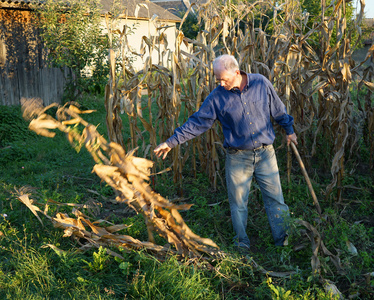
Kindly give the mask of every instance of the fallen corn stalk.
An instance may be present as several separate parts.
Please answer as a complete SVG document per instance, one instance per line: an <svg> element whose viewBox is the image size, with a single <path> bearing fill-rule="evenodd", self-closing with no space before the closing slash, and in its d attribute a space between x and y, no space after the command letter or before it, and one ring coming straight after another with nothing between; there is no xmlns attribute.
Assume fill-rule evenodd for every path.
<svg viewBox="0 0 374 300"><path fill-rule="evenodd" d="M148 184L150 173L150 169L153 165L152 161L134 156L134 150L126 154L122 146L113 142L109 143L97 132L96 127L88 123L79 116L88 111L80 111L73 103L58 107L56 120L45 112L49 107L45 108L33 99L33 101L24 101L23 107L24 117L38 116L30 121L29 128L38 134L52 138L55 134L49 129L58 129L66 133L71 144L76 147L85 146L97 163L92 170L103 180L115 190L117 201L125 204L144 216L146 223L150 242L141 242L131 237L122 235L114 235L109 228L100 227L96 225L76 210L76 220L64 214L59 214L54 217L49 217L42 209L37 206L25 195L20 195L19 200L26 204L37 217L41 221L37 213L41 212L46 216L58 227L63 228L66 236L74 236L85 239L89 243L82 247L87 247L113 244L131 249L145 249L157 252L163 256L170 252L183 257L200 257L203 253L215 256L221 253L217 245L212 240L195 235L184 221L179 211L189 209L192 205L188 204L176 205L154 192ZM174 250L154 244L153 231L161 236L170 244L174 246ZM81 134L69 126L79 124L85 126ZM91 231L86 230L87 226Z"/></svg>
<svg viewBox="0 0 374 300"><path fill-rule="evenodd" d="M29 194L24 194L19 190L17 198L29 208L42 224L44 224L38 215L38 213L43 215L53 223L54 227L62 229L64 233L63 237L71 237L75 238L81 246L80 250L87 250L91 248L98 248L102 246L106 247L111 246L120 247L124 250L145 250L153 254L157 257L163 259L167 254L172 255L177 255L176 251L167 246L162 246L149 242L143 242L130 236L116 233L119 231L129 226L122 224L116 225L104 220L91 221L85 214L73 207L72 213L75 217L72 217L65 213L58 212L55 217L48 215L48 206L51 204L61 206L72 206L75 204L69 203L61 203L48 200L46 204L39 203L33 199L29 197ZM112 251L107 252L116 257L122 258L121 255ZM84 244L79 241L81 239L83 239L87 242ZM100 225L106 223L110 226L106 226ZM41 208L44 204L44 209Z"/></svg>

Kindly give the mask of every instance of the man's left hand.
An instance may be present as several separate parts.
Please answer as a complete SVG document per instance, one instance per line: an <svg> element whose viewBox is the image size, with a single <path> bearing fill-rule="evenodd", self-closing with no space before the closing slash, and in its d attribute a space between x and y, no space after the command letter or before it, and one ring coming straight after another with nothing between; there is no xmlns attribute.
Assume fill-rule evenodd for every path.
<svg viewBox="0 0 374 300"><path fill-rule="evenodd" d="M292 141L295 145L299 144L297 142L297 137L295 133L294 133L290 135L287 135L287 145L291 145L290 144Z"/></svg>

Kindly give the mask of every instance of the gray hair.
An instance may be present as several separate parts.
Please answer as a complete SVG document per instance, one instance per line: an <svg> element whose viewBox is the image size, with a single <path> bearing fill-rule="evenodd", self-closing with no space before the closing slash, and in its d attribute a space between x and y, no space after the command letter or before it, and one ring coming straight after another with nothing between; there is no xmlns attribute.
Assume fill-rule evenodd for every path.
<svg viewBox="0 0 374 300"><path fill-rule="evenodd" d="M216 68L223 68L228 71L234 72L240 69L237 61L234 56L226 54L225 54L216 58L213 62L213 70L216 70Z"/></svg>

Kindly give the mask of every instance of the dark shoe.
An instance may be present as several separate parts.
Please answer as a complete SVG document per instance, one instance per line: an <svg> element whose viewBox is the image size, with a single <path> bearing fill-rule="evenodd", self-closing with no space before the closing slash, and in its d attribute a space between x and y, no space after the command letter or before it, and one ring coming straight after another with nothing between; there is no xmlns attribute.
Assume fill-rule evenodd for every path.
<svg viewBox="0 0 374 300"><path fill-rule="evenodd" d="M244 243L240 242L236 245L235 246L237 250L240 254L249 254L250 252L250 246Z"/></svg>
<svg viewBox="0 0 374 300"><path fill-rule="evenodd" d="M287 234L283 243L283 246L288 246L289 245L288 236Z"/></svg>
<svg viewBox="0 0 374 300"><path fill-rule="evenodd" d="M289 244L289 237L290 236L286 235L283 240L282 242L275 243L275 246L280 247L288 246Z"/></svg>

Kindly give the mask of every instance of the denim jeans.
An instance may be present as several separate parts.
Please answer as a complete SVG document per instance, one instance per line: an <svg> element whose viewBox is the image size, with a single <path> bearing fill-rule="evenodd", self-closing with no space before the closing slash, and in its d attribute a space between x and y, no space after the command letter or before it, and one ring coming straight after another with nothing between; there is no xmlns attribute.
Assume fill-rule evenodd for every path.
<svg viewBox="0 0 374 300"><path fill-rule="evenodd" d="M255 178L260 188L273 237L275 245L282 246L287 234L287 228L285 220L289 214L288 206L284 202L277 162L274 149L272 145L268 145L255 150L236 150L228 149L226 157L226 180L233 227L236 234L233 241L236 245L245 243L249 247L250 242L246 232L248 212L248 200L252 179Z"/></svg>

